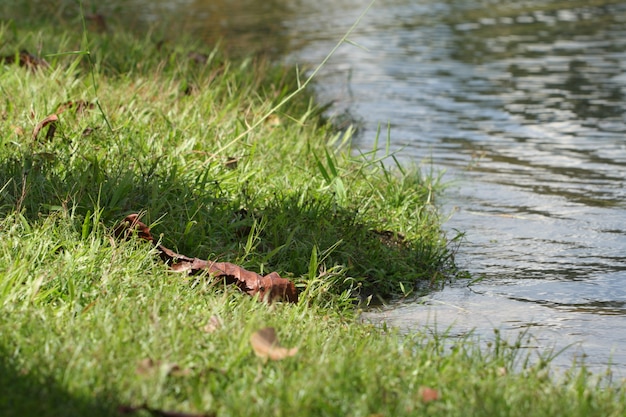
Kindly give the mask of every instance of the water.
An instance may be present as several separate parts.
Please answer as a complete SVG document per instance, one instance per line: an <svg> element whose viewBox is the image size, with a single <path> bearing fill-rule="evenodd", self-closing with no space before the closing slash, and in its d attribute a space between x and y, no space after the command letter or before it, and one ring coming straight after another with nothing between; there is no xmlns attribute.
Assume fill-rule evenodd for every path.
<svg viewBox="0 0 626 417"><path fill-rule="evenodd" d="M336 100L335 110L363 120L359 144L365 148L372 145L378 123L390 125L392 143L402 157L446 170L445 179L454 183L445 195L444 208L453 214L445 227L466 232L467 239L456 259L481 281L475 283L457 282L443 290L366 315L373 321L383 320L408 331L425 327L449 328L452 334L466 334L471 331L485 339L492 338L495 327L511 338L524 329L533 333L533 344L541 350L573 346L554 363L558 366L570 364L573 356L583 359L593 370L601 371L610 363L616 375L626 376L626 207L624 182L626 175L626 2L541 2L455 1L432 4L389 0L378 4L353 40L366 49L344 48L335 59L319 95ZM314 55L321 40L305 46L297 56ZM325 27L347 27L344 14ZM320 6L320 16L331 6Z"/></svg>
<svg viewBox="0 0 626 417"><path fill-rule="evenodd" d="M569 365L573 356L582 358L596 371L611 363L615 374L626 377L626 1L380 0L373 6L350 39L356 43L343 45L320 74L318 92L321 101L333 102L330 113L359 121L358 146L371 150L378 127L389 128L392 147L404 161L422 163L426 169L445 170L444 181L452 184L440 201L444 211L452 216L445 226L451 236L461 230L467 237L456 258L460 265L479 280L457 282L427 296L367 314L369 320L384 320L407 331L427 327L449 328L453 335L471 331L488 340L496 327L512 337L519 331L530 330L538 350L575 345L555 363ZM145 22L155 22L166 16L178 16L170 27L191 32L210 43L222 36L231 51L245 53L260 51L282 57L287 62L317 64L358 17L368 2L353 0L327 0L157 1L133 0L102 11L140 17Z"/></svg>

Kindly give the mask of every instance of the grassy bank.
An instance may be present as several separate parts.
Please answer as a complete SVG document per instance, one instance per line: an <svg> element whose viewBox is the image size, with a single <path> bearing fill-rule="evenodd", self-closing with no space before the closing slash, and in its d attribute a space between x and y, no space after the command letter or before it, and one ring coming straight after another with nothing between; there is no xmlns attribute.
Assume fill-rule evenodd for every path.
<svg viewBox="0 0 626 417"><path fill-rule="evenodd" d="M163 411L222 416L308 415L313 416L431 415L454 416L520 415L617 416L623 413L626 401L622 387L604 386L583 371L574 371L557 383L549 377L548 360L526 365L520 345L499 340L483 351L468 339L451 348L442 335L399 335L395 331L358 324L354 300L399 295L422 283L439 283L454 270L449 244L441 233L438 215L432 204L440 185L417 170L382 163L375 153L356 156L350 148L350 132L336 132L321 116L311 97L303 93L270 115L270 110L298 87L295 71L276 67L261 58L232 61L206 46L136 38L120 29L88 34L59 31L59 27L5 22L0 30L0 89L3 99L0 104L0 414L59 416L166 415ZM157 257L156 248L136 237L125 240L114 237L113 228L129 213L138 213L163 245L189 257L230 262L261 274L276 271L300 290L299 303L265 303L205 274L190 276L173 271ZM298 351L273 349L274 359L265 358L254 333L270 325L275 329L281 345Z"/></svg>

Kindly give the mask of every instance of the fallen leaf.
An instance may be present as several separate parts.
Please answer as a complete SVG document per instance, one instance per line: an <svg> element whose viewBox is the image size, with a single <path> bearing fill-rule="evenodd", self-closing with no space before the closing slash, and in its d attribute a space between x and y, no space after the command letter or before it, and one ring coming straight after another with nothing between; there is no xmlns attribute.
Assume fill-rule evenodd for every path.
<svg viewBox="0 0 626 417"><path fill-rule="evenodd" d="M87 15L86 14L85 19L90 22L92 27L93 27L93 30L100 32L104 32L108 29L107 28L106 20L104 16L100 14L93 14L91 15Z"/></svg>
<svg viewBox="0 0 626 417"><path fill-rule="evenodd" d="M406 247L407 244L405 236L400 233L395 232L387 230L371 230L371 232L377 236L384 245L391 247Z"/></svg>
<svg viewBox="0 0 626 417"><path fill-rule="evenodd" d="M118 407L118 414L123 415L129 414L133 414L141 411L145 411L156 417L214 417L217 415L214 413L208 413L201 414L170 411L165 411L151 408L144 404L139 406L122 405Z"/></svg>
<svg viewBox="0 0 626 417"><path fill-rule="evenodd" d="M211 277L223 279L228 284L234 284L242 291L252 296L258 296L262 300L269 303L282 300L294 303L298 301L298 295L295 285L287 279L280 277L279 273L273 272L264 276L228 262L217 262L188 257L177 253L156 242L152 236L149 227L139 220L139 214L130 214L115 228L114 235L118 238L129 238L135 234L139 237L152 243L158 251L161 258L174 272L183 272L190 275L208 271Z"/></svg>
<svg viewBox="0 0 626 417"><path fill-rule="evenodd" d="M24 129L22 127L18 126L13 126L12 124L13 132L18 136L22 136L24 133Z"/></svg>
<svg viewBox="0 0 626 417"><path fill-rule="evenodd" d="M57 106L56 113L57 115L62 113L68 110L74 110L76 114L80 114L84 112L84 111L88 109L92 109L95 107L93 103L90 103L84 100L78 100L76 101L69 101L62 103Z"/></svg>
<svg viewBox="0 0 626 417"><path fill-rule="evenodd" d="M182 368L177 364L173 363L169 363L163 362L159 360L155 361L150 358L146 358L138 362L136 369L137 374L146 376L149 375L153 375L158 372L162 372L164 375L181 376L187 376L191 374L191 370Z"/></svg>
<svg viewBox="0 0 626 417"><path fill-rule="evenodd" d="M128 239L135 233L137 233L137 236L145 240L151 241L152 243L153 239L150 232L150 228L140 221L139 220L139 214L132 214L128 216L115 228L114 233L115 237Z"/></svg>
<svg viewBox="0 0 626 417"><path fill-rule="evenodd" d="M150 358L145 358L138 362L136 369L136 373L140 375L147 375L151 374L155 372L155 362Z"/></svg>
<svg viewBox="0 0 626 417"><path fill-rule="evenodd" d="M177 364L166 364L165 368L165 373L172 376L177 377L182 377L191 375L192 371L188 368L182 368Z"/></svg>
<svg viewBox="0 0 626 417"><path fill-rule="evenodd" d="M38 135L42 129L49 125L49 127L46 136L46 140L51 140L53 137L56 130L56 126L58 122L58 116L55 114L51 114L38 123L34 129L32 135L32 139L33 141L37 140Z"/></svg>
<svg viewBox="0 0 626 417"><path fill-rule="evenodd" d="M206 333L212 333L216 331L222 327L222 324L220 319L216 316L210 316L209 321L206 325L202 327L202 331Z"/></svg>
<svg viewBox="0 0 626 417"><path fill-rule="evenodd" d="M4 62L4 63L9 65L15 63L16 59L20 67L26 67L32 70L35 70L39 68L48 68L49 64L44 59L36 57L25 50L21 50L18 55L9 55L0 57L0 63Z"/></svg>
<svg viewBox="0 0 626 417"><path fill-rule="evenodd" d="M91 135L94 131L94 128L88 127L84 129L81 135L84 137L87 136Z"/></svg>
<svg viewBox="0 0 626 417"><path fill-rule="evenodd" d="M225 167L232 170L232 169L236 169L238 164L238 158L230 156L229 156L226 161L225 163Z"/></svg>
<svg viewBox="0 0 626 417"><path fill-rule="evenodd" d="M266 327L253 333L250 338L250 342L255 353L259 357L264 359L279 360L293 356L297 353L298 348L296 347L290 349L280 346L277 338L275 329L272 327Z"/></svg>
<svg viewBox="0 0 626 417"><path fill-rule="evenodd" d="M275 114L271 114L266 118L265 123L271 127L275 127L280 126L282 122L281 121L280 117Z"/></svg>
<svg viewBox="0 0 626 417"><path fill-rule="evenodd" d="M423 403L426 403L434 401L440 399L440 394L438 390L425 386L421 386L418 390L418 395L420 399Z"/></svg>
<svg viewBox="0 0 626 417"><path fill-rule="evenodd" d="M188 57L190 60L202 65L206 64L207 63L209 58L208 55L201 53L193 51L188 53Z"/></svg>

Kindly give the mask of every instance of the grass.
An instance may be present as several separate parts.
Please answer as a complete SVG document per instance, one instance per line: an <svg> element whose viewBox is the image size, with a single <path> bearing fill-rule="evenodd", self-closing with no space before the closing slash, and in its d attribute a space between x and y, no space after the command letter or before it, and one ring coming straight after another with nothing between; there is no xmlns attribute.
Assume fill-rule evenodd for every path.
<svg viewBox="0 0 626 417"><path fill-rule="evenodd" d="M30 139L31 127L68 101L93 103L94 85L83 54L53 54L49 70L34 73L7 67L2 76L5 95L5 119L12 121L4 125L0 183L4 185L2 213L20 212L29 220L60 211L80 224L102 223L110 228L130 212L143 212L145 221L165 235L165 244L191 256L232 261L262 269L276 269L297 279L307 273L314 248L330 266L347 266L334 286L337 293L357 289L367 295L375 293L385 297L397 292L400 284L409 289L419 280L436 279L450 256L438 226L436 210L421 203L432 194L433 183L416 171L394 176L373 154L355 158L346 144L350 133L334 134L310 99L298 99L220 154L215 153L290 94L296 83L295 74L258 59L235 63L222 59L217 51L206 51L207 63L199 66L183 51L161 47L148 40L141 42L115 35L91 46L100 84L97 94L106 119L95 105L80 112L69 110L61 114L54 140ZM78 50L69 39L59 39L50 52ZM390 234L397 244L390 244L380 235ZM21 36L18 50L25 47ZM5 28L4 37L13 38Z"/></svg>
<svg viewBox="0 0 626 417"><path fill-rule="evenodd" d="M338 132L323 117L309 94L297 95L269 117L270 110L299 88L296 73L259 58L231 60L218 51L188 42L160 44L149 37L139 39L122 30L84 36L41 24L4 22L0 30L0 56L15 56L21 48L45 57L50 67L33 70L5 62L0 65L0 327L0 414L4 416L113 416L130 406L209 415L393 416L398 415L485 416L622 416L626 403L624 388L576 367L557 381L549 373L549 357L530 363L524 352L525 336L511 343L498 338L485 350L470 337L451 344L444 333L403 335L393 330L359 323L355 300L399 296L426 282L437 286L455 272L451 244L441 232L439 216L433 202L441 188L436 177L424 176L418 169L397 166L389 156L355 152L350 147L350 131ZM165 245L189 256L233 262L263 274L275 270L296 283L302 292L299 304L266 304L203 276L187 277L170 272L146 243L113 239L112 229L124 216L138 211ZM266 326L275 327L282 345L300 349L295 356L272 362L256 357L249 341L252 333ZM51 138L44 128L34 140L31 134L36 124L55 111L60 119ZM59 105L82 100L86 105L58 113Z"/></svg>

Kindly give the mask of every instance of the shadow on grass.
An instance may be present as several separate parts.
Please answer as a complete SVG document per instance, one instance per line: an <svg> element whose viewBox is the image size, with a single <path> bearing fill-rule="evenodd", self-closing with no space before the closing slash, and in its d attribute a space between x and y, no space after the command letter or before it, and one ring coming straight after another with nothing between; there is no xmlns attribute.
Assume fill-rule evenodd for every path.
<svg viewBox="0 0 626 417"><path fill-rule="evenodd" d="M80 397L72 395L62 388L54 381L31 370L27 372L12 362L4 348L0 348L0 415L4 417L48 416L81 417L110 417L118 415L115 408L111 407L111 403L103 399L95 397Z"/></svg>
<svg viewBox="0 0 626 417"><path fill-rule="evenodd" d="M223 175L229 168L216 166L195 170L153 158L152 166L123 159L86 157L74 160L73 164L63 162L62 157L39 154L32 154L3 162L0 166L0 182L4 187L0 196L5 203L0 209L0 216L18 210L32 222L55 211L73 216L77 232L84 234L101 222L111 229L131 212L144 212L143 221L152 227L154 236L161 239L166 246L187 256L237 263L247 269L262 273L276 270L282 275L306 281L318 272L338 266L342 273L326 275L333 280L330 291L337 294L350 289L363 296L375 295L382 299L399 294L401 286L409 291L418 284L440 281L451 263L451 254L441 242L436 223L421 239L409 241L392 230L377 230L376 226L361 220L358 211L339 207L331 196L308 194L304 198L299 190L264 190L254 198L249 197L246 187ZM314 250L317 255L317 265L311 266ZM132 165L147 168L131 170Z"/></svg>

